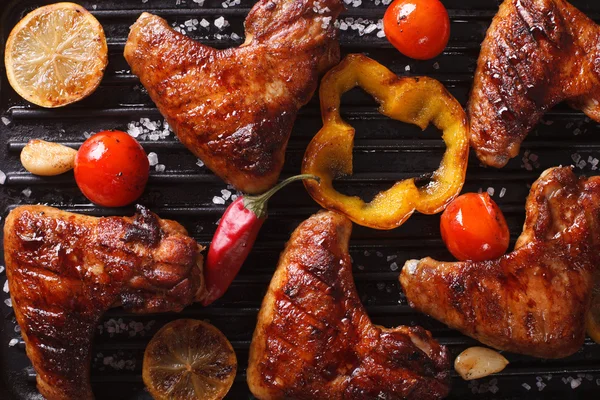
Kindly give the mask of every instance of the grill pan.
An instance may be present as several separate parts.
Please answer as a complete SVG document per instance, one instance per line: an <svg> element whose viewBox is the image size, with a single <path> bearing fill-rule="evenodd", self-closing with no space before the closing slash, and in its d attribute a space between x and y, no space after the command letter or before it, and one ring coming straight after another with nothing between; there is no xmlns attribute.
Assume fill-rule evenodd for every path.
<svg viewBox="0 0 600 400"><path fill-rule="evenodd" d="M47 110L26 103L8 85L3 63L0 84L0 176L7 175L0 192L0 210L3 222L10 209L23 204L45 204L88 215L133 215L133 207L107 209L94 206L77 190L72 173L50 178L39 178L26 172L19 163L19 152L30 138L40 138L78 147L89 133L112 128L139 132L163 119L136 77L131 74L122 54L129 28L142 11L154 12L202 42L219 48L237 45L243 41L243 22L254 1L204 0L156 0L78 1L98 18L105 30L109 51L109 65L100 88L87 99L61 109ZM121 308L108 311L97 328L92 359L92 386L97 399L150 399L141 380L142 357L147 342L163 324L181 317L209 320L229 338L237 354L240 368L228 399L252 399L245 381L249 346L258 311L283 246L296 225L319 209L300 184L293 184L272 199L269 217L246 264L225 296L208 309L194 304L181 313L142 316L125 313ZM477 342L409 308L397 280L405 259L429 256L450 261L439 233L439 216L415 215L397 230L377 231L355 225L351 241L354 275L360 297L374 322L385 326L420 325L429 330L454 356ZM599 126L579 112L560 105L549 112L524 142L521 154L500 171L483 167L472 154L464 191L488 191L504 210L514 243L524 220L524 203L531 184L546 167L574 164L577 174L597 175L600 141L596 134ZM337 182L337 189L368 199L397 180L429 173L438 167L445 147L436 129L426 131L388 119L377 112L376 103L357 88L343 96L343 115L357 130L354 158L355 175ZM147 152L156 152L160 166L152 169L147 189L139 201L162 217L178 220L202 245L208 245L224 208L232 201L217 200L236 192L198 163L196 158L179 143L173 134L154 140L161 127L138 138ZM351 27L339 33L343 53L362 52L386 65L399 75L426 75L439 79L464 106L467 99L481 42L501 0L443 0L452 20L451 41L445 52L434 60L420 62L403 57L382 37L377 36L378 28L362 35ZM450 399L586 399L600 398L600 346L587 339L582 349L568 359L544 360L507 353L510 365L500 374L467 383L454 374ZM0 399L38 399L33 372L6 291L0 292ZM300 113L291 136L283 177L298 173L306 145L322 125L316 96ZM11 28L29 11L49 1L0 1L0 36L2 52ZM377 0L356 1L339 17L350 24L358 22L365 27L380 20L387 6ZM573 4L595 20L600 20L600 1L572 0ZM222 16L226 22L219 29L214 22ZM6 281L5 268L1 268L0 285ZM209 22L208 29L192 20Z"/></svg>

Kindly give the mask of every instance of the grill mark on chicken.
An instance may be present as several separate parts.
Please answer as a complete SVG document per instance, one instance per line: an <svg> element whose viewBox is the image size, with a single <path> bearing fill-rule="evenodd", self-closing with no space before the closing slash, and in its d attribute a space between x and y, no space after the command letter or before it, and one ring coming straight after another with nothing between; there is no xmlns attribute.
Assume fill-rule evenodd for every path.
<svg viewBox="0 0 600 400"><path fill-rule="evenodd" d="M331 212L322 212L303 222L292 235L282 255L259 314L257 326L252 340L247 380L253 395L262 400L291 398L304 399L354 400L379 398L402 399L440 399L449 392L449 358L447 350L433 339L430 333L419 327L382 328L372 324L360 302L353 280L348 245L352 223L342 215Z"/></svg>
<svg viewBox="0 0 600 400"><path fill-rule="evenodd" d="M583 110L590 118L600 121L600 90L598 54L600 47L600 27L564 0L504 0L489 29L483 42L468 107L471 129L471 144L480 160L485 164L496 167L501 167L518 154L521 143L531 129L535 126L546 111L565 99L574 107Z"/></svg>
<svg viewBox="0 0 600 400"><path fill-rule="evenodd" d="M179 311L203 293L202 262L198 244L189 237L182 226L172 221L162 220L142 206L134 218L122 217L98 218L74 214L43 206L23 206L15 208L7 217L4 229L4 244L6 269L14 311L26 344L26 351L36 371L39 392L48 400L78 399L84 400L93 399L89 378L92 340L98 321L107 309L121 304L128 312L141 313Z"/></svg>
<svg viewBox="0 0 600 400"><path fill-rule="evenodd" d="M260 0L252 8L245 21L246 42L240 47L219 50L205 46L173 30L164 19L144 12L132 27L124 51L125 58L182 143L220 177L243 192L262 193L275 184L283 166L286 146L299 108L309 101L317 86L318 76L339 61L339 45L337 41L337 31L333 23L344 6L340 0ZM326 24L324 18L329 18L331 23Z"/></svg>
<svg viewBox="0 0 600 400"><path fill-rule="evenodd" d="M570 168L549 169L533 184L526 206L527 214L523 232L517 241L514 251L496 260L477 262L438 262L429 258L408 261L401 272L400 281L410 305L469 336L498 349L545 358L557 358L569 356L580 348L585 338L584 317L590 305L594 273L598 271L600 238L598 223L600 216L600 177L577 178Z"/></svg>

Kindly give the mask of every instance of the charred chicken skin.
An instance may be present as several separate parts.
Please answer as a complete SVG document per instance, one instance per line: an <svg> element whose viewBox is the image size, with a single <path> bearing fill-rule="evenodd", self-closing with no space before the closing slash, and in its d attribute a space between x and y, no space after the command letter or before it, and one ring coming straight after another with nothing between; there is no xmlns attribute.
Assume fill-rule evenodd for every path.
<svg viewBox="0 0 600 400"><path fill-rule="evenodd" d="M513 252L495 260L480 262L439 262L429 258L408 261L402 270L400 281L409 302L412 306L457 330L497 349L545 358L559 358L571 355L581 347L585 337L585 315L590 305L594 274L599 264L600 177L577 178L570 168L547 169L532 187L526 205L527 215L523 231Z"/></svg>
<svg viewBox="0 0 600 400"><path fill-rule="evenodd" d="M322 212L311 217L300 225L292 235L284 251L261 308L250 350L248 373L248 384L253 394L261 400L282 399L420 399L437 399L446 396L450 388L448 350L434 340L429 332L419 327L400 327L388 329L373 325L361 303L354 285L348 248L352 223L339 213Z"/></svg>
<svg viewBox="0 0 600 400"><path fill-rule="evenodd" d="M121 306L129 312L144 313L179 311L203 294L202 261L199 246L178 223L161 219L141 206L134 218L120 217L98 218L75 214L44 206L21 206L10 212L4 227L4 244L6 268L14 311L26 344L26 351L37 373L37 382L40 393L48 400L80 400L93 399L89 376L93 334L103 313L111 307Z"/></svg>
<svg viewBox="0 0 600 400"><path fill-rule="evenodd" d="M565 0L505 0L492 22L482 46L468 108L471 125L471 144L481 161L490 166L501 167L518 154L521 143L547 110L565 100L594 120L600 121L600 65L597 61L600 55L600 27Z"/></svg>
<svg viewBox="0 0 600 400"><path fill-rule="evenodd" d="M261 0L251 10L245 22L246 40L241 47L219 50L205 46L173 30L164 19L144 12L131 29L124 53L127 61L183 144L198 157L216 174L240 190L250 193L262 193L275 184L283 166L285 149L299 108L308 102L316 89L319 74L339 62L339 49L334 21L343 7L341 0Z"/></svg>

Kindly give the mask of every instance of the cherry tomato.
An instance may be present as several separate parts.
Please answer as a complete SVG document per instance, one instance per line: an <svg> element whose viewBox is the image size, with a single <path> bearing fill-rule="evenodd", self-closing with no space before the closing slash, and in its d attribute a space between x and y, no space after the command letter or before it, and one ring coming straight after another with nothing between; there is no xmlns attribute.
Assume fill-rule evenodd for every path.
<svg viewBox="0 0 600 400"><path fill-rule="evenodd" d="M441 231L442 237L449 251L459 260L483 261L498 258L506 252L509 244L509 230L504 217L500 209L487 193L468 193L458 197L448 205L441 218Z"/></svg>
<svg viewBox="0 0 600 400"><path fill-rule="evenodd" d="M83 143L76 155L74 171L76 181L80 189L87 198L98 205L109 207L117 207L129 204L136 200L143 192L149 176L149 163L146 153L138 142L125 132L119 131L103 131L92 136Z"/></svg>
<svg viewBox="0 0 600 400"><path fill-rule="evenodd" d="M406 56L420 60L425 60L433 58L440 54L447 45L450 34L450 23L447 10L439 0L395 0L386 10L383 20L384 31L390 43Z"/></svg>

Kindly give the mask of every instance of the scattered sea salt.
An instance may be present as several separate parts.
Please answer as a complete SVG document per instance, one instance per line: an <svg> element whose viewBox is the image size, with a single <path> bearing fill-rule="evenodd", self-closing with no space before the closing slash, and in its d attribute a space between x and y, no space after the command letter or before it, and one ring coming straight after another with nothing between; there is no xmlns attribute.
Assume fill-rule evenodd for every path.
<svg viewBox="0 0 600 400"><path fill-rule="evenodd" d="M166 170L166 166L163 164L157 164L155 167L155 171L158 172L164 172Z"/></svg>
<svg viewBox="0 0 600 400"><path fill-rule="evenodd" d="M4 266L0 265L0 273L4 272L5 269Z"/></svg>
<svg viewBox="0 0 600 400"><path fill-rule="evenodd" d="M407 72L410 72L411 68L410 65L408 65L405 67L405 71Z"/></svg>
<svg viewBox="0 0 600 400"><path fill-rule="evenodd" d="M382 30L380 30L378 31L376 36L379 38L382 38L386 36L384 31Z"/></svg>
<svg viewBox="0 0 600 400"><path fill-rule="evenodd" d="M531 388L531 386L529 384L525 383L523 383L522 386L523 387L527 390L529 391Z"/></svg>
<svg viewBox="0 0 600 400"><path fill-rule="evenodd" d="M4 285L3 290L5 293L9 293L9 286L8 281L9 280L5 281Z"/></svg>
<svg viewBox="0 0 600 400"><path fill-rule="evenodd" d="M222 189L221 191L222 197L224 200L228 200L231 197L232 193L232 192L226 189Z"/></svg>
<svg viewBox="0 0 600 400"><path fill-rule="evenodd" d="M32 192L30 188L28 188L24 189L21 193L26 197L29 198L31 196Z"/></svg>
<svg viewBox="0 0 600 400"><path fill-rule="evenodd" d="M377 29L377 25L372 23L373 24L371 24L365 28L364 33L367 34L368 34L376 30Z"/></svg>
<svg viewBox="0 0 600 400"><path fill-rule="evenodd" d="M147 157L148 157L149 165L152 166L156 166L158 163L158 157L156 153L154 152L150 152Z"/></svg>
<svg viewBox="0 0 600 400"><path fill-rule="evenodd" d="M6 125L8 125L12 122L11 121L9 118L5 117L1 117L2 122Z"/></svg>
<svg viewBox="0 0 600 400"><path fill-rule="evenodd" d="M192 1L200 6L203 6L204 5L204 1L206 0L194 0Z"/></svg>
<svg viewBox="0 0 600 400"><path fill-rule="evenodd" d="M14 338L10 340L8 345L11 347L13 347L18 344L19 340Z"/></svg>
<svg viewBox="0 0 600 400"><path fill-rule="evenodd" d="M2 171L0 169L0 185L4 185L4 184L6 181L6 174Z"/></svg>
<svg viewBox="0 0 600 400"><path fill-rule="evenodd" d="M367 257L370 256L371 253L367 250L365 250L363 254L365 254L363 255Z"/></svg>
<svg viewBox="0 0 600 400"><path fill-rule="evenodd" d="M398 270L398 266L396 262L393 262L390 266L390 270L392 271L396 271Z"/></svg>
<svg viewBox="0 0 600 400"><path fill-rule="evenodd" d="M221 197L217 196L214 196L212 200L213 203L216 204L221 205L225 204L225 200Z"/></svg>
<svg viewBox="0 0 600 400"><path fill-rule="evenodd" d="M196 165L200 167L204 167L205 164L204 163L201 159L198 159L196 163Z"/></svg>
<svg viewBox="0 0 600 400"><path fill-rule="evenodd" d="M208 28L210 26L210 22L203 18L200 22L199 25L205 28Z"/></svg>
<svg viewBox="0 0 600 400"><path fill-rule="evenodd" d="M391 255L386 258L386 259L388 262L394 260L399 256L396 255Z"/></svg>
<svg viewBox="0 0 600 400"><path fill-rule="evenodd" d="M383 253L379 251L376 252L377 257L383 257Z"/></svg>
<svg viewBox="0 0 600 400"><path fill-rule="evenodd" d="M7 307L12 307L12 303L11 298L9 298L4 301L5 305L9 306Z"/></svg>
<svg viewBox="0 0 600 400"><path fill-rule="evenodd" d="M433 65L433 68L436 70L438 70L440 67L439 63L437 62L436 61Z"/></svg>
<svg viewBox="0 0 600 400"><path fill-rule="evenodd" d="M493 197L495 192L495 189L492 187L488 187L487 191L488 195Z"/></svg>
<svg viewBox="0 0 600 400"><path fill-rule="evenodd" d="M218 29L222 29L228 26L229 26L229 22L222 16L221 16L214 21L214 24Z"/></svg>
<svg viewBox="0 0 600 400"><path fill-rule="evenodd" d="M580 386L582 382L581 379L572 379L570 383L572 389L574 389Z"/></svg>

